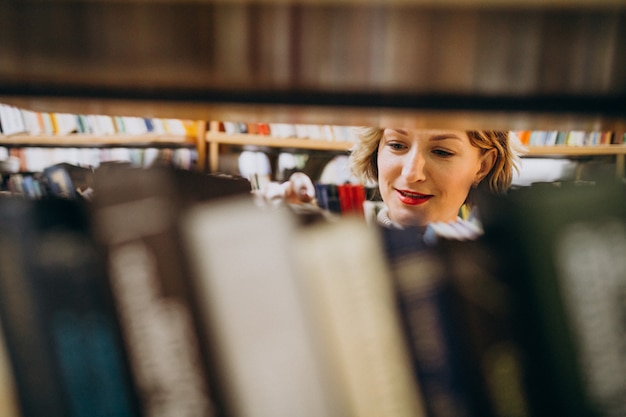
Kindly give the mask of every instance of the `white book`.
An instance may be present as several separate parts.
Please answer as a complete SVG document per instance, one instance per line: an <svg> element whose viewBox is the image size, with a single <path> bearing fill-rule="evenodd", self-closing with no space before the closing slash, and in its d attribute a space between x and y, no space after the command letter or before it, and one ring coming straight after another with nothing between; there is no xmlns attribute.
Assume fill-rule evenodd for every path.
<svg viewBox="0 0 626 417"><path fill-rule="evenodd" d="M25 170L33 172L42 172L45 168L54 164L52 157L52 150L45 148L31 147L27 147L23 149L23 153L25 162Z"/></svg>
<svg viewBox="0 0 626 417"><path fill-rule="evenodd" d="M100 121L97 115L87 115L87 119L89 123L91 130L92 134L98 136L102 135L103 131L101 126Z"/></svg>
<svg viewBox="0 0 626 417"><path fill-rule="evenodd" d="M567 145L578 146L583 146L584 144L585 132L583 131L572 131L568 133L567 141Z"/></svg>
<svg viewBox="0 0 626 417"><path fill-rule="evenodd" d="M23 115L27 133L34 136L42 134L42 127L40 126L36 112L28 110L22 110Z"/></svg>
<svg viewBox="0 0 626 417"><path fill-rule="evenodd" d="M347 126L342 126L332 125L331 128L333 132L333 136L335 141L347 142L351 141L351 139L349 129Z"/></svg>
<svg viewBox="0 0 626 417"><path fill-rule="evenodd" d="M15 107L8 105L0 105L0 122L2 126L2 133L5 135L11 135L23 132L25 129L20 124L18 119L15 114L15 110L19 111ZM20 113L20 117L19 119L23 120Z"/></svg>
<svg viewBox="0 0 626 417"><path fill-rule="evenodd" d="M555 130L556 131L549 131L546 139L546 143L544 143L548 146L552 146L556 145L556 142L558 135L559 132Z"/></svg>
<svg viewBox="0 0 626 417"><path fill-rule="evenodd" d="M143 167L149 167L153 165L156 161L159 155L159 149L157 148L146 148L143 153L142 156L142 161Z"/></svg>
<svg viewBox="0 0 626 417"><path fill-rule="evenodd" d="M321 140L323 137L322 131L320 125L310 124L308 126L308 136L310 139Z"/></svg>
<svg viewBox="0 0 626 417"><path fill-rule="evenodd" d="M42 112L41 114L44 128L44 133L47 135L53 135L55 134L53 125L52 120L52 116L50 113L46 112Z"/></svg>
<svg viewBox="0 0 626 417"><path fill-rule="evenodd" d="M102 133L105 135L114 135L116 132L114 121L112 117L107 115L100 115L99 118L100 124L102 129Z"/></svg>
<svg viewBox="0 0 626 417"><path fill-rule="evenodd" d="M235 122L224 121L223 124L225 133L227 134L231 134L232 135L240 133L238 124Z"/></svg>
<svg viewBox="0 0 626 417"><path fill-rule="evenodd" d="M153 131L155 134L159 134L161 135L166 133L165 127L164 124L163 119L158 118L154 118L152 119L153 127Z"/></svg>
<svg viewBox="0 0 626 417"><path fill-rule="evenodd" d="M11 128L7 112L7 109L8 105L2 104L0 104L0 123L2 134L7 135Z"/></svg>
<svg viewBox="0 0 626 417"><path fill-rule="evenodd" d="M322 136L322 139L329 141L335 141L334 133L331 126L329 125L324 125L320 127L320 128Z"/></svg>
<svg viewBox="0 0 626 417"><path fill-rule="evenodd" d="M316 347L318 342L313 336L309 318L304 308L306 295L301 292L299 271L294 265L290 254L295 223L289 211L268 211L255 206L251 198L232 198L203 204L192 209L183 219L183 230L191 260L201 320L207 323L212 332L205 334L207 342L214 352L219 380L228 402L229 414L241 417L269 416L274 417L326 417L343 415L336 411L327 386Z"/></svg>
<svg viewBox="0 0 626 417"><path fill-rule="evenodd" d="M309 136L308 125L304 124L297 124L295 125L296 137L299 138L305 139L309 138Z"/></svg>
<svg viewBox="0 0 626 417"><path fill-rule="evenodd" d="M26 128L22 114L21 110L18 108L14 106L10 106L10 114L12 118L12 123L14 128L14 132L17 133L24 133L26 132Z"/></svg>
<svg viewBox="0 0 626 417"><path fill-rule="evenodd" d="M169 134L176 135L185 136L186 132L183 122L179 119L175 119L167 118L169 119L164 119L165 129Z"/></svg>
<svg viewBox="0 0 626 417"><path fill-rule="evenodd" d="M346 409L343 415L351 417L378 417L382 416L409 417L426 416L421 392L413 370L409 352L404 337L393 286L393 278L387 266L381 240L375 229L360 220L352 218L342 218L338 221L326 223L303 229L294 242L301 270L306 272L306 293L310 298L308 305L313 309L309 315L317 319L318 339L325 349L334 373L332 380L341 382L335 387L346 401Z"/></svg>
<svg viewBox="0 0 626 417"><path fill-rule="evenodd" d="M67 113L56 113L57 123L57 134L62 135L68 135L78 131L78 126L77 121L75 115Z"/></svg>

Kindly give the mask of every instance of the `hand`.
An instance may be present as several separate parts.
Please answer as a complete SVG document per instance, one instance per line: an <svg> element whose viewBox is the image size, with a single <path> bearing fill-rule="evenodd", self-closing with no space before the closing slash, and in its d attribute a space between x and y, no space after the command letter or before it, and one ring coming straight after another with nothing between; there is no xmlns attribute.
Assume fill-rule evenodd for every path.
<svg viewBox="0 0 626 417"><path fill-rule="evenodd" d="M303 204L312 203L315 198L315 188L311 179L305 173L297 172L290 176L289 180L283 183L271 182L256 193L256 196L259 197L266 203L273 206L277 206L284 203L291 204Z"/></svg>

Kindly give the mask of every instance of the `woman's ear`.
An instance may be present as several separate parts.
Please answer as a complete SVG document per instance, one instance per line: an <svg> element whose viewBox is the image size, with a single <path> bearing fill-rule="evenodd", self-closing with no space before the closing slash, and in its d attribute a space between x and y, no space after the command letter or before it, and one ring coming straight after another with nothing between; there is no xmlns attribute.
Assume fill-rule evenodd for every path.
<svg viewBox="0 0 626 417"><path fill-rule="evenodd" d="M479 169L476 173L474 184L478 184L481 181L487 176L494 166L496 161L497 153L496 149L489 149L481 155L480 160L480 165Z"/></svg>

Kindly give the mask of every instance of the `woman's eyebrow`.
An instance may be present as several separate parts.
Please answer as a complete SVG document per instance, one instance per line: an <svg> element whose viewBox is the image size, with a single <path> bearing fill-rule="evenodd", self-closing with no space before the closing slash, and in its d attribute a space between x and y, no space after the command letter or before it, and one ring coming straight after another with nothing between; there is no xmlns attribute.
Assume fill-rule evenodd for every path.
<svg viewBox="0 0 626 417"><path fill-rule="evenodd" d="M390 128L390 130L396 133L403 135L408 135L408 131L407 131L403 129Z"/></svg>
<svg viewBox="0 0 626 417"><path fill-rule="evenodd" d="M461 137L457 136L456 134L450 133L448 134L438 134L431 137L430 140L435 141L439 141L449 139L453 139L460 140L462 141Z"/></svg>

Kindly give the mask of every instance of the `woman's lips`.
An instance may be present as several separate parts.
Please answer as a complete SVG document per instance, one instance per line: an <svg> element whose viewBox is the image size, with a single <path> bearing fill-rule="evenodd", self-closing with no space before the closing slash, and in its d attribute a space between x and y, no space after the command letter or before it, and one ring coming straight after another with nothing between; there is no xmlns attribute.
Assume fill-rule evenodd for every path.
<svg viewBox="0 0 626 417"><path fill-rule="evenodd" d="M403 190L395 189L398 195L401 202L408 205L419 205L424 203L434 196L432 195L424 194L412 191L407 190Z"/></svg>

